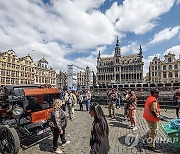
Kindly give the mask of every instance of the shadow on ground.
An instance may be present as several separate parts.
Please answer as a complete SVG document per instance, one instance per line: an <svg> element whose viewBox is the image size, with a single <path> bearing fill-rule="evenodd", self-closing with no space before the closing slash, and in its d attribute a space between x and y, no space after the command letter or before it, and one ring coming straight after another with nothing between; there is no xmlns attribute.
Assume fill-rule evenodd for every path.
<svg viewBox="0 0 180 154"><path fill-rule="evenodd" d="M53 139L46 138L46 139L40 142L39 145L40 150L46 152L52 152L53 151L52 140Z"/></svg>

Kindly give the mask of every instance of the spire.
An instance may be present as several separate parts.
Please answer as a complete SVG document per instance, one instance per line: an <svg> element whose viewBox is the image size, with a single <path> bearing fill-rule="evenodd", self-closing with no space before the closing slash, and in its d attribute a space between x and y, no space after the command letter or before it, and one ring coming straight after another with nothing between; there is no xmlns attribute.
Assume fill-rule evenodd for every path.
<svg viewBox="0 0 180 154"><path fill-rule="evenodd" d="M120 46L119 45L119 42L118 37L117 35L117 40L116 47Z"/></svg>
<svg viewBox="0 0 180 154"><path fill-rule="evenodd" d="M117 35L117 40L115 50L114 56L116 57L120 57L121 55L121 49L120 48L118 36Z"/></svg>
<svg viewBox="0 0 180 154"><path fill-rule="evenodd" d="M101 56L100 50L97 57L98 62L99 60L100 62Z"/></svg>
<svg viewBox="0 0 180 154"><path fill-rule="evenodd" d="M98 56L99 58L100 56L100 50Z"/></svg>
<svg viewBox="0 0 180 154"><path fill-rule="evenodd" d="M140 44L139 52L140 50L139 54L143 55L142 54L142 48Z"/></svg>

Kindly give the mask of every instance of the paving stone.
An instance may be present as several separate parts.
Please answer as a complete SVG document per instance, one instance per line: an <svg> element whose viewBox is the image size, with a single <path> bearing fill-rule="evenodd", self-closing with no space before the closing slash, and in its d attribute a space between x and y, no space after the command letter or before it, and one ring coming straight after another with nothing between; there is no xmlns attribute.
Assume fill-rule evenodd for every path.
<svg viewBox="0 0 180 154"><path fill-rule="evenodd" d="M123 108L119 109L121 110L116 110L116 118L112 119L108 117L107 118L110 127L109 139L110 145L110 149L109 154L132 154L130 153L137 154L154 154L154 152L152 152L144 148L144 145L141 138L148 131L148 127L146 123L146 122L142 116L143 109L138 107L137 112L137 125L138 129L134 132L138 134L140 140L138 143L135 147L131 147L127 145L126 146L125 139L127 134L134 133L131 129L129 129L130 122L125 120L123 117ZM89 113L84 111L83 112L77 111L75 113L75 119L72 121L68 121L68 125L66 131L66 139L71 141L72 142L68 145L67 145L62 149L64 154L85 154L89 153L89 143L91 126L93 119L94 118L90 117ZM45 154L50 154L52 149L52 136L48 138L47 138L39 143L29 148L24 150L20 150L19 154L42 154L47 153ZM169 154L172 153L180 153L179 149L174 149L171 143L158 143L157 145L160 149L162 154L163 153ZM160 137L168 139L168 137L162 128L162 125L167 122L163 121L159 121L159 128L157 137ZM160 111L164 115L171 117L175 117L175 110L171 109L166 111L164 109ZM103 106L102 107L107 117L108 114L108 109ZM76 109L80 108L77 104Z"/></svg>

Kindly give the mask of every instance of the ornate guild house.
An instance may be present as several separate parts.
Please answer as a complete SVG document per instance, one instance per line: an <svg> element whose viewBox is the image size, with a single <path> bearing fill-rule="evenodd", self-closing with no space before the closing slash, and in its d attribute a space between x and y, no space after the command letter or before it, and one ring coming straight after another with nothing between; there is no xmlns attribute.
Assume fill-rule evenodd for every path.
<svg viewBox="0 0 180 154"><path fill-rule="evenodd" d="M143 78L143 68L144 62L142 61L143 55L142 49L140 45L139 53L134 55L122 56L121 53L121 49L120 47L118 37L115 49L114 56L112 57L101 58L100 50L97 59L97 83L100 84L116 84L133 83L142 82Z"/></svg>
<svg viewBox="0 0 180 154"><path fill-rule="evenodd" d="M15 85L34 84L38 85L45 84L50 84L54 87L56 87L56 71L53 69L48 67L48 63L45 59L43 56L43 58L39 60L37 64L33 61L32 57L28 54L29 55L19 58L18 58L13 50L12 49L5 52L1 52L0 55L0 86L11 85Z"/></svg>
<svg viewBox="0 0 180 154"><path fill-rule="evenodd" d="M162 60L156 56L153 59L150 63L149 70L149 80L154 83L167 83L180 82L180 54L178 59L177 57L176 59L175 54L169 52L169 53L164 56L164 60Z"/></svg>

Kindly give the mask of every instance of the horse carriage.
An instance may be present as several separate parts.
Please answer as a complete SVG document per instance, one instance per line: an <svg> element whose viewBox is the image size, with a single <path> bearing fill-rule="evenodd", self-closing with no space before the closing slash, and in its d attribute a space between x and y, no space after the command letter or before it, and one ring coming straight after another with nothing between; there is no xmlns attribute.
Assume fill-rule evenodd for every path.
<svg viewBox="0 0 180 154"><path fill-rule="evenodd" d="M18 153L24 139L28 139L30 137L37 137L42 134L50 130L48 123L49 116L52 111L52 106L54 99L59 98L59 93L58 89L45 86L27 85L28 86L4 86L0 102L0 153L9 154L14 154Z"/></svg>

